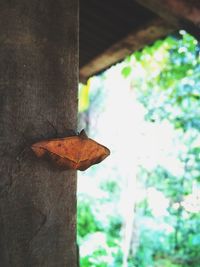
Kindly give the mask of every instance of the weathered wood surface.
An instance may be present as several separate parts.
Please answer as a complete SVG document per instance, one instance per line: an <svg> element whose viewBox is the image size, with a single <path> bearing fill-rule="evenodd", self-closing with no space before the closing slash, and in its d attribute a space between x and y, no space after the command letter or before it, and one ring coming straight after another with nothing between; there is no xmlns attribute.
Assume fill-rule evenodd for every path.
<svg viewBox="0 0 200 267"><path fill-rule="evenodd" d="M191 33L192 34L198 39L200 39L200 2L197 0L161 0L163 1L157 0L136 0L137 2L157 14L168 22Z"/></svg>
<svg viewBox="0 0 200 267"><path fill-rule="evenodd" d="M31 144L44 138L55 138L55 132L51 124L57 129L59 136L64 136L67 128L76 128L77 122L77 98L78 64L77 40L78 26L78 0L63 0L1 0L0 7L0 141L0 267L76 267L76 173L72 171L60 171L55 169L49 164L44 161L39 161L32 153L30 149Z"/></svg>
<svg viewBox="0 0 200 267"><path fill-rule="evenodd" d="M164 37L173 31L177 28L173 26L160 19L155 19L146 25L144 23L139 29L135 30L123 39L113 45L101 54L92 60L87 64L80 69L80 81L85 82L91 76L107 68L123 59L135 51L140 49L147 45L152 43L158 39Z"/></svg>

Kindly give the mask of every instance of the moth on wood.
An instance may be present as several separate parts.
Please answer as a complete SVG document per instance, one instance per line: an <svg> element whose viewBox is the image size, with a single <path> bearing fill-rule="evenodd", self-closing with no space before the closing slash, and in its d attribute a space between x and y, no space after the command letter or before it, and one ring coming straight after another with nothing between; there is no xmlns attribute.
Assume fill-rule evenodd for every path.
<svg viewBox="0 0 200 267"><path fill-rule="evenodd" d="M40 158L46 157L51 159L58 166L66 170L71 169L84 171L91 166L99 163L103 160L110 155L110 150L106 147L98 143L92 139L88 138L84 130L82 130L78 135L62 138L52 139L38 142L32 145L31 147L37 157L42 157Z"/></svg>

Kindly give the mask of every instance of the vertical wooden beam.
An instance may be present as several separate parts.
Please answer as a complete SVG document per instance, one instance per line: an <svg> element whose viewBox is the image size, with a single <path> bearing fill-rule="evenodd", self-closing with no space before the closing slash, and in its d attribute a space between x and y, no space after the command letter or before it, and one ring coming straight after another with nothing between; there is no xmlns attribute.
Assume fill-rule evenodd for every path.
<svg viewBox="0 0 200 267"><path fill-rule="evenodd" d="M33 142L46 138L55 137L55 132L51 125L55 127L59 135L65 136L67 127L76 129L77 121L78 46L78 0L2 0L0 4L0 129L0 267L73 267L77 266L76 255L76 173L72 171L59 171L46 162L40 161L31 154L30 147Z"/></svg>

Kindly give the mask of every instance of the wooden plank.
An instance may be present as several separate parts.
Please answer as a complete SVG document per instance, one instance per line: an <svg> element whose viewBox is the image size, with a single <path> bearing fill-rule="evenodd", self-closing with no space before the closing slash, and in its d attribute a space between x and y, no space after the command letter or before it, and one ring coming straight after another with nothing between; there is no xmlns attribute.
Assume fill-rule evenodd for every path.
<svg viewBox="0 0 200 267"><path fill-rule="evenodd" d="M76 171L62 171L53 167L50 163L37 159L30 150L31 145L37 141L43 139L56 137L55 129L51 128L53 124L60 136L66 136L66 128L76 129L77 125L78 50L78 0L62 0L50 1L44 0L26 1L28 0L13 1L1 0L0 9L0 29L1 33L0 52L0 181L0 267L77 267L76 256L77 252L76 243Z"/></svg>
<svg viewBox="0 0 200 267"><path fill-rule="evenodd" d="M157 0L136 0L138 3L149 9L167 21L167 22L172 24L179 28L181 28L187 31L192 34L198 39L200 38L200 2L195 0L161 0L163 1Z"/></svg>
<svg viewBox="0 0 200 267"><path fill-rule="evenodd" d="M137 31L134 31L128 35L128 36L116 43L91 61L80 69L80 82L84 82L91 76L104 70L114 64L120 61L135 51L138 50L160 38L162 38L170 33L176 29L176 27L169 25L161 19L155 19L146 25L142 25Z"/></svg>

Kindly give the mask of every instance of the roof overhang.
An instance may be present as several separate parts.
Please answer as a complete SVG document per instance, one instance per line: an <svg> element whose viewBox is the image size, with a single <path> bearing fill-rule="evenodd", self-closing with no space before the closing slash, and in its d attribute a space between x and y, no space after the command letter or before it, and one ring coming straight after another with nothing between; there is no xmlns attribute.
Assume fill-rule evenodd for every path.
<svg viewBox="0 0 200 267"><path fill-rule="evenodd" d="M95 0L80 0L80 81L85 82L90 77L101 72L116 63L120 61L130 54L159 39L163 38L178 29L184 29L192 34L198 39L200 36L200 5L199 1L191 0L140 0L107 0L103 1Z"/></svg>

